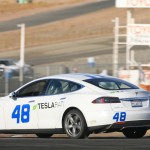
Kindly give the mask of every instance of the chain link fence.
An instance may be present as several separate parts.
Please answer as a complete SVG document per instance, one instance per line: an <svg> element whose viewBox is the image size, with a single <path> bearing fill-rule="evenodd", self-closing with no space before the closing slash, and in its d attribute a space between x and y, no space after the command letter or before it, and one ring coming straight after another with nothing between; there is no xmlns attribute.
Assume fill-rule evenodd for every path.
<svg viewBox="0 0 150 150"><path fill-rule="evenodd" d="M15 90L21 86L22 85L34 79L40 78L41 77L54 75L58 74L73 73L93 73L91 74L107 73L108 75L112 75L112 64L100 65L102 64L97 65L79 64L77 66L75 65L54 65L38 66L34 66L33 68L34 72L32 75L28 76L24 76L23 82L21 81L20 80L19 76L4 76L6 75L0 76L0 96L9 95L7 94Z"/></svg>
<svg viewBox="0 0 150 150"><path fill-rule="evenodd" d="M50 76L58 74L75 73L83 73L100 74L113 76L113 65L111 64L86 64L80 64L74 65L70 64L62 65L59 64L55 65L48 65L38 66L34 66L33 69L34 70L32 75L24 75L23 81L21 81L19 76L4 76L6 75L0 76L0 96L4 96L11 92L15 90L24 84L28 82L41 77ZM118 67L118 73L117 77L124 79L134 84L142 87L148 84L149 86L150 84L150 65L148 66L144 66L140 65L136 66L130 66L132 67L128 70L125 69L126 65L124 64L120 64Z"/></svg>

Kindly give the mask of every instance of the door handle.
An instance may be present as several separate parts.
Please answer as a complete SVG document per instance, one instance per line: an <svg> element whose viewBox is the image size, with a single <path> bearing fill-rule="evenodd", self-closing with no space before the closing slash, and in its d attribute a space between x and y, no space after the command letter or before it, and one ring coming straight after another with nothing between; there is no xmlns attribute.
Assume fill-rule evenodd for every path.
<svg viewBox="0 0 150 150"><path fill-rule="evenodd" d="M31 103L35 102L35 100L30 100L29 103Z"/></svg>
<svg viewBox="0 0 150 150"><path fill-rule="evenodd" d="M65 100L66 98L67 97L64 97L60 98L60 100Z"/></svg>

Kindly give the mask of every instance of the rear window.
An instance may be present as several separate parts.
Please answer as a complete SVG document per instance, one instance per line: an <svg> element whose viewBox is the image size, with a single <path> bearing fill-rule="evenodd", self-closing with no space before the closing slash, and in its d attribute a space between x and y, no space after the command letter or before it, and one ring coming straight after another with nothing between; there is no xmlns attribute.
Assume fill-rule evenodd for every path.
<svg viewBox="0 0 150 150"><path fill-rule="evenodd" d="M139 89L138 87L130 83L123 80L112 78L107 78L109 79L105 78L97 78L95 79L90 79L84 80L84 81L96 86L103 89L110 90L118 90L133 89Z"/></svg>

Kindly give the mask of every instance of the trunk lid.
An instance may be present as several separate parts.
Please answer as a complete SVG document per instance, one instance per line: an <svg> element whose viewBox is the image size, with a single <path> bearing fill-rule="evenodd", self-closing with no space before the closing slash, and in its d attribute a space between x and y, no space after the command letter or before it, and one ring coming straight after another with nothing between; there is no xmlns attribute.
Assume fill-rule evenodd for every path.
<svg viewBox="0 0 150 150"><path fill-rule="evenodd" d="M126 110L131 110L135 111L134 110L142 109L146 110L144 109L150 109L150 93L146 91L138 89L139 90L135 89L137 90L126 90L114 91L114 94L112 91L111 95L114 96L119 97L119 98L121 102L122 103L117 104L113 103L111 103L111 107L114 111L118 111L123 109Z"/></svg>

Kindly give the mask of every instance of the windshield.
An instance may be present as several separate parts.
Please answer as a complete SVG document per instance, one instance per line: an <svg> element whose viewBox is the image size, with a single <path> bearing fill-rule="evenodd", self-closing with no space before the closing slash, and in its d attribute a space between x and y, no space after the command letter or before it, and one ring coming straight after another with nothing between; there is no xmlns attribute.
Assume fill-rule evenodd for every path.
<svg viewBox="0 0 150 150"><path fill-rule="evenodd" d="M110 90L117 90L132 89L139 89L138 87L130 83L123 80L112 78L98 78L94 79L90 79L84 80L84 81L96 86L103 89Z"/></svg>

